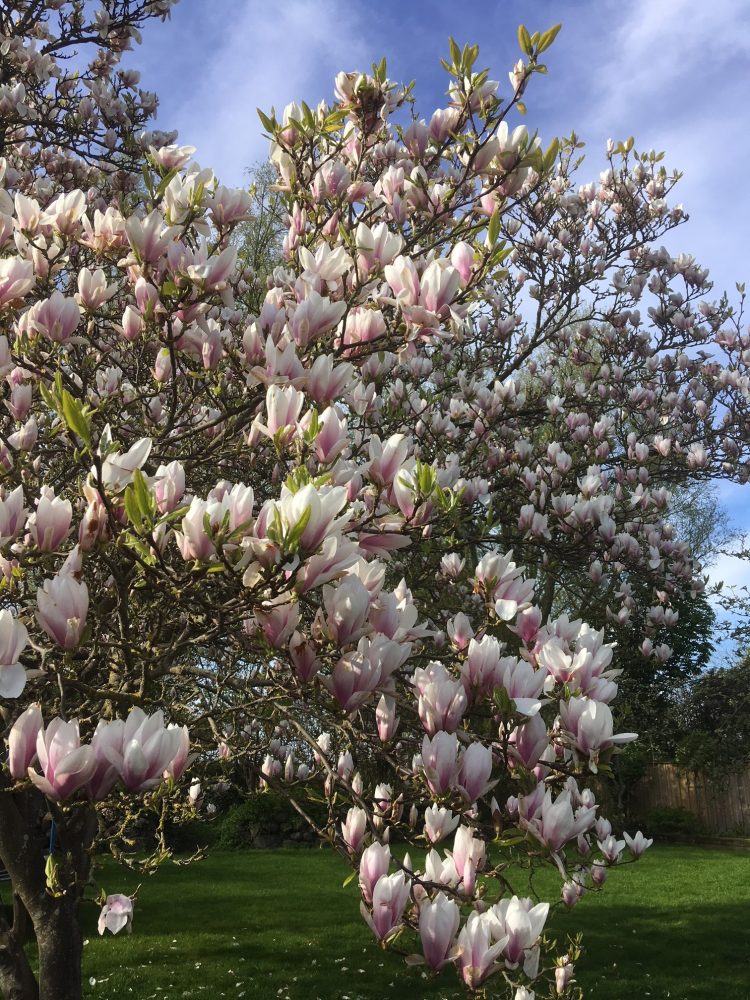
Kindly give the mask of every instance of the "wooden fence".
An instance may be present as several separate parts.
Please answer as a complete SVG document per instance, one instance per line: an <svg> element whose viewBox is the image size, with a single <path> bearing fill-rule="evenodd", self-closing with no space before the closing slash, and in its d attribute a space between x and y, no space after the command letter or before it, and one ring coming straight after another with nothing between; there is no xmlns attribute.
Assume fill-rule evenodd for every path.
<svg viewBox="0 0 750 1000"><path fill-rule="evenodd" d="M709 833L741 833L750 834L750 770L721 777L709 776L672 763L655 763L648 764L645 775L639 780L634 790L632 804L634 813L643 817L649 810L673 807L681 808L694 814L699 819L704 830Z"/></svg>

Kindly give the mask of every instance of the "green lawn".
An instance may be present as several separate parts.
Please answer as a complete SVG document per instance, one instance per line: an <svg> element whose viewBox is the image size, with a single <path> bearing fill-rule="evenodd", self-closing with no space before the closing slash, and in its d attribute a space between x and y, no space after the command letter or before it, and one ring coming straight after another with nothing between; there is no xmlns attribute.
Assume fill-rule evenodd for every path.
<svg viewBox="0 0 750 1000"><path fill-rule="evenodd" d="M379 951L358 913L358 897L354 887L341 888L346 866L332 853L303 849L216 854L188 869L166 864L156 876L143 882L137 901L133 936L98 938L94 905L86 913L85 977L87 998L148 1000L152 998L234 998L306 1000L413 1000L462 997L452 972L430 981L417 969L407 969L398 957ZM578 979L590 997L606 1000L664 1000L747 1000L750 995L750 855L700 848L664 847L650 851L641 863L612 874L604 893L587 896L571 915L563 913L553 922L553 932L583 931L586 949ZM100 879L108 892L132 892L138 879L108 864Z"/></svg>

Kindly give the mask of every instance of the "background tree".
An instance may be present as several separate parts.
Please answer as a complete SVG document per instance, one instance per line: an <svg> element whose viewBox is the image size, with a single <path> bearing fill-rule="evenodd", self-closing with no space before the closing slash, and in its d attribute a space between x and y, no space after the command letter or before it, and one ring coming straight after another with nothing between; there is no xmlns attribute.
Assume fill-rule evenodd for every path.
<svg viewBox="0 0 750 1000"><path fill-rule="evenodd" d="M676 760L697 769L712 772L717 777L732 770L742 770L750 761L750 725L748 717L750 658L744 656L731 666L712 670L699 678L689 688L679 703L680 732Z"/></svg>
<svg viewBox="0 0 750 1000"><path fill-rule="evenodd" d="M260 161L248 170L250 180L249 191L251 201L248 219L237 227L236 237L239 258L246 270L246 289L239 300L250 315L257 315L261 310L267 289L267 282L274 269L283 262L283 241L288 229L287 210L282 193L277 190L275 184L277 177L276 170L269 161Z"/></svg>

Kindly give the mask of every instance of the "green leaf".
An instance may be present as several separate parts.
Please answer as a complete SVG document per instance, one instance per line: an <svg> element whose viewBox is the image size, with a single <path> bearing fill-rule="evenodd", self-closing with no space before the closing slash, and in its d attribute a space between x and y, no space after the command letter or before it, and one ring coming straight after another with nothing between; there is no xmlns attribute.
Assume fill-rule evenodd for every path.
<svg viewBox="0 0 750 1000"><path fill-rule="evenodd" d="M551 143L544 155L543 162L544 172L549 171L554 164L558 154L560 145L559 141L556 137Z"/></svg>
<svg viewBox="0 0 750 1000"><path fill-rule="evenodd" d="M267 131L271 133L275 132L275 122L270 118L258 107L256 110L262 124Z"/></svg>
<svg viewBox="0 0 750 1000"><path fill-rule="evenodd" d="M307 506L299 520L289 532L285 540L285 547L288 551L292 550L298 546L302 536L310 520L311 514L311 508Z"/></svg>
<svg viewBox="0 0 750 1000"><path fill-rule="evenodd" d="M525 55L530 56L532 55L533 51L531 38L528 31L525 26L522 24L518 26L518 40L521 50Z"/></svg>
<svg viewBox="0 0 750 1000"><path fill-rule="evenodd" d="M68 391L63 389L61 396L61 404L63 417L69 429L85 442L89 448L91 445L91 432L89 422L84 414L82 403L74 398Z"/></svg>
<svg viewBox="0 0 750 1000"><path fill-rule="evenodd" d="M459 47L455 40L451 37L449 41L450 52L454 68L459 71L461 64L461 55Z"/></svg>
<svg viewBox="0 0 750 1000"><path fill-rule="evenodd" d="M342 884L342 888L346 888L355 878L357 876L357 872L353 871L345 878Z"/></svg>
<svg viewBox="0 0 750 1000"><path fill-rule="evenodd" d="M561 24L557 24L545 32L540 38L537 50L538 54L540 54L550 47L555 40L562 26Z"/></svg>
<svg viewBox="0 0 750 1000"><path fill-rule="evenodd" d="M493 694L493 700L497 706L501 715L507 718L513 715L515 711L515 705L505 688L496 688Z"/></svg>
<svg viewBox="0 0 750 1000"><path fill-rule="evenodd" d="M153 189L152 178L147 166L144 164L142 168L142 174L147 191L148 191L150 195Z"/></svg>
<svg viewBox="0 0 750 1000"><path fill-rule="evenodd" d="M522 835L518 836L506 837L496 840L499 847L508 847L515 846L521 843L525 840L525 836Z"/></svg>
<svg viewBox="0 0 750 1000"><path fill-rule="evenodd" d="M126 545L138 553L142 561L148 565L153 565L156 560L154 555L150 547L145 541L130 533L125 533L123 537Z"/></svg>
<svg viewBox="0 0 750 1000"><path fill-rule="evenodd" d="M417 484L420 494L424 497L428 497L432 494L435 484L435 473L433 467L427 464L418 463L416 473Z"/></svg>
<svg viewBox="0 0 750 1000"><path fill-rule="evenodd" d="M156 202L162 199L167 187L171 181L178 173L178 168L173 168L163 177L156 190L153 197Z"/></svg>
<svg viewBox="0 0 750 1000"><path fill-rule="evenodd" d="M57 411L58 407L57 401L52 393L45 385L44 383L40 381L39 386L40 393L46 405L51 409Z"/></svg>
<svg viewBox="0 0 750 1000"><path fill-rule="evenodd" d="M140 512L145 517L151 517L153 513L153 497L145 478L139 469L134 470L132 486L135 498Z"/></svg>
<svg viewBox="0 0 750 1000"><path fill-rule="evenodd" d="M124 503L129 522L140 532L143 528L143 520L137 500L134 486L132 484L127 486L124 495Z"/></svg>
<svg viewBox="0 0 750 1000"><path fill-rule="evenodd" d="M494 248L498 238L500 229L500 216L499 209L495 209L492 215L488 226L487 241L490 248Z"/></svg>

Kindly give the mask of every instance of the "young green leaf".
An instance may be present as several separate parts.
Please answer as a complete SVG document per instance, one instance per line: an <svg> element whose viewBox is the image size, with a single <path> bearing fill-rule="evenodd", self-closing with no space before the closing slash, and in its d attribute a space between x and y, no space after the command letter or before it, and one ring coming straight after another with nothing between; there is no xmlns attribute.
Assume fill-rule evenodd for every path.
<svg viewBox="0 0 750 1000"><path fill-rule="evenodd" d="M75 399L68 391L63 389L61 397L62 414L68 428L80 438L89 448L91 444L91 432L89 422L83 412L83 406L80 401Z"/></svg>
<svg viewBox="0 0 750 1000"><path fill-rule="evenodd" d="M518 40L521 50L525 55L530 56L532 55L533 51L531 38L528 31L525 26L522 24L518 26Z"/></svg>

